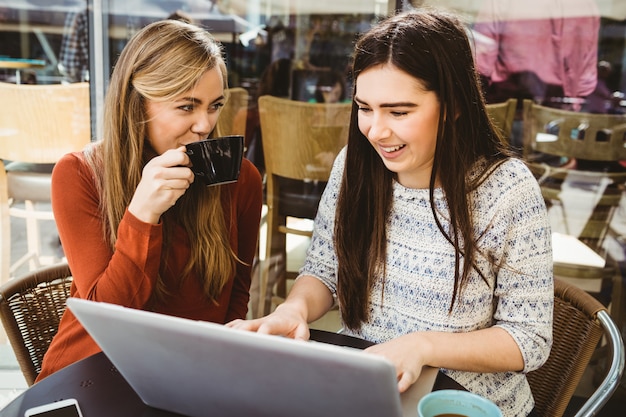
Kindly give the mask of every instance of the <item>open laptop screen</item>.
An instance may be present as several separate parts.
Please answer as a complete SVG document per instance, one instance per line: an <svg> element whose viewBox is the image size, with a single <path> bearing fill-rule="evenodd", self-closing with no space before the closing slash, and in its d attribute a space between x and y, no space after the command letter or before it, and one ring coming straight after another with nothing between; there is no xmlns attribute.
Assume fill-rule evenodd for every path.
<svg viewBox="0 0 626 417"><path fill-rule="evenodd" d="M342 416L403 417L402 406L393 365L383 358L348 347L342 347L321 343L311 343L239 330L212 323L196 321L128 308L110 304L70 298L67 305L146 405L190 416L218 415L235 417L265 415L275 417ZM433 369L419 395L430 392L436 373Z"/></svg>

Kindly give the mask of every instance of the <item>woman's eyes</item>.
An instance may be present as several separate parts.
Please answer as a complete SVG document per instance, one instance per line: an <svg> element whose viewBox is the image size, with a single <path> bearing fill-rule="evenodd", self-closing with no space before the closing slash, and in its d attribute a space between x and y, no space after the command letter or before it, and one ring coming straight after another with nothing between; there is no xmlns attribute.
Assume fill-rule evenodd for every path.
<svg viewBox="0 0 626 417"><path fill-rule="evenodd" d="M210 107L214 110L212 111L217 111L221 109L225 104L222 102L217 102L219 103L215 103Z"/></svg>
<svg viewBox="0 0 626 417"><path fill-rule="evenodd" d="M408 111L399 111L395 110L393 111L389 111L389 114L395 117L399 117L404 116L408 114ZM360 106L357 108L359 112L367 113L372 112L372 108Z"/></svg>
<svg viewBox="0 0 626 417"><path fill-rule="evenodd" d="M192 104L188 104L180 106L177 108L186 112L192 112L197 106L196 104L190 103ZM217 102L219 103L214 103L209 106L209 112L214 112L218 111L224 106L224 102Z"/></svg>

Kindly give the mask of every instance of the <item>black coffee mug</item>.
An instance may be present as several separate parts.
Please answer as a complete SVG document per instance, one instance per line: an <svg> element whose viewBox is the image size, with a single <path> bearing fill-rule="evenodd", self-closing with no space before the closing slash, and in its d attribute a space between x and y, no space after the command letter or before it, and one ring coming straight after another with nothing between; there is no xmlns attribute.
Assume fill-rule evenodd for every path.
<svg viewBox="0 0 626 417"><path fill-rule="evenodd" d="M243 156L244 144L244 138L240 135L228 136L213 138L191 143L186 146L186 152L190 159L192 164L191 168L195 175L197 180L201 180L208 186L229 183L237 181L239 176Z"/></svg>

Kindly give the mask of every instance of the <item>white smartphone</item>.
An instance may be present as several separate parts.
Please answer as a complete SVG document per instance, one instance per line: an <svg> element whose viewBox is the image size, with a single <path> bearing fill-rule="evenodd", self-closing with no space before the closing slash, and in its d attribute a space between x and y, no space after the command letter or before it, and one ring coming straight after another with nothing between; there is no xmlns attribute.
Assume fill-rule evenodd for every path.
<svg viewBox="0 0 626 417"><path fill-rule="evenodd" d="M24 417L83 417L77 401L76 399L66 399L31 408L25 411Z"/></svg>

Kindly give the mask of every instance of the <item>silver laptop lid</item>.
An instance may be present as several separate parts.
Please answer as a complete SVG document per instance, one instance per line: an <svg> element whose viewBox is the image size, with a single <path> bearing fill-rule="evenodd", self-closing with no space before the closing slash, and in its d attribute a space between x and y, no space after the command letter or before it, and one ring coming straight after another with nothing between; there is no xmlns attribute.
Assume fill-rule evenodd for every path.
<svg viewBox="0 0 626 417"><path fill-rule="evenodd" d="M319 343L312 343L228 328L217 324L191 320L124 307L117 305L70 298L67 302L68 306L142 400L150 406L194 417L213 415L224 417L258 416L279 417L337 416L400 417L403 413L393 364L383 358L356 349Z"/></svg>

